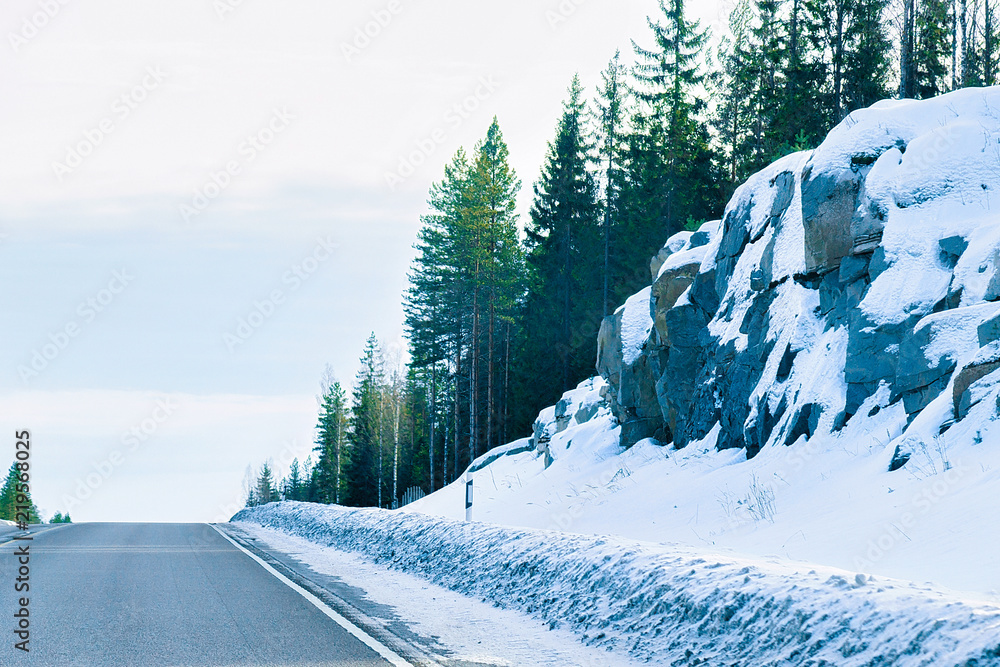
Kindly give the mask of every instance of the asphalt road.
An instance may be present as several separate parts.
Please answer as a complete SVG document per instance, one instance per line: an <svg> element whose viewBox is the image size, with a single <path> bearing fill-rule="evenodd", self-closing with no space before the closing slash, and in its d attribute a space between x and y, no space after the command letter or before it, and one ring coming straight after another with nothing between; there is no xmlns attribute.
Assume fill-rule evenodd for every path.
<svg viewBox="0 0 1000 667"><path fill-rule="evenodd" d="M28 541L0 544L0 665L78 666L234 666L241 665L383 667L390 663L205 524L76 524L37 530ZM15 549L30 544L29 579L30 651L26 654L14 647L20 640L14 633L21 594L14 591L19 567ZM1 543L14 535L0 535Z"/></svg>

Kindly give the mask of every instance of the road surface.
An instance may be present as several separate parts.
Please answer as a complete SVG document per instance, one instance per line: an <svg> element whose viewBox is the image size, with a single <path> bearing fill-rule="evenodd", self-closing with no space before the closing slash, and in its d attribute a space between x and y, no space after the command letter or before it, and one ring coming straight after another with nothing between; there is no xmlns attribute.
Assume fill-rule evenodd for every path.
<svg viewBox="0 0 1000 667"><path fill-rule="evenodd" d="M229 666L244 665L386 667L388 661L206 524L92 524L36 528L31 541L7 542L15 533L0 534L0 665L78 666ZM14 633L22 596L28 596L29 653L14 648L21 639ZM15 552L26 545L29 551L29 593L15 593L20 566Z"/></svg>

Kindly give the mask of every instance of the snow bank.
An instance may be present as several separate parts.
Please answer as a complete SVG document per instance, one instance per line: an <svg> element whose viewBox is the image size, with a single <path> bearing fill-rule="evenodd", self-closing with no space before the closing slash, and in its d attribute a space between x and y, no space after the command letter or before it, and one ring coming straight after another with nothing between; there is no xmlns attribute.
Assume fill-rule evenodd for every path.
<svg viewBox="0 0 1000 667"><path fill-rule="evenodd" d="M907 666L1000 664L1000 606L963 600L931 587L880 579L831 568L799 566L775 559L750 559L667 545L654 545L615 538L564 534L452 521L414 513L365 510L286 502L244 510L232 519L280 530L341 550L365 554L377 563L424 577L451 590L532 614L555 627L573 630L584 642L657 664L719 664L761 667L772 665Z"/></svg>

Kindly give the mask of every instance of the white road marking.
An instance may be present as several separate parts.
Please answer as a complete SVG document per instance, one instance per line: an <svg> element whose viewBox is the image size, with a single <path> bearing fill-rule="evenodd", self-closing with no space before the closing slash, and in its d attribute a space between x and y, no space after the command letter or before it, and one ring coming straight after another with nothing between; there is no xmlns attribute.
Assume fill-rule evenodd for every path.
<svg viewBox="0 0 1000 667"><path fill-rule="evenodd" d="M317 597L283 575L263 560L232 539L214 524L208 524L224 538L263 567L267 571L279 580L297 592L318 609L355 637L377 653L395 667L415 667L415 666L374 638L346 618L330 608Z"/></svg>

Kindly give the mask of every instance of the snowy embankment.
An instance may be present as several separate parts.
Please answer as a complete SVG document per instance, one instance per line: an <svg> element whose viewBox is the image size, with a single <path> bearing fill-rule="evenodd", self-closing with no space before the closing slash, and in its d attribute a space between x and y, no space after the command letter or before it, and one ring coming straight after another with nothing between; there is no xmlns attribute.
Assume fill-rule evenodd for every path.
<svg viewBox="0 0 1000 667"><path fill-rule="evenodd" d="M455 521L413 513L346 509L303 503L288 502L243 510L232 519L272 528L341 550L364 554L375 562L428 579L451 590L534 615L553 626L574 631L586 643L656 664L795 665L1000 665L1000 605L962 600L932 587L858 575L834 568L799 566L774 559L746 558L683 547L650 544L615 538L560 533Z"/></svg>

